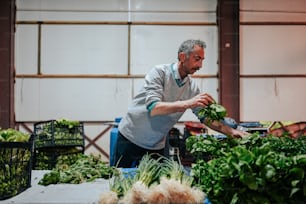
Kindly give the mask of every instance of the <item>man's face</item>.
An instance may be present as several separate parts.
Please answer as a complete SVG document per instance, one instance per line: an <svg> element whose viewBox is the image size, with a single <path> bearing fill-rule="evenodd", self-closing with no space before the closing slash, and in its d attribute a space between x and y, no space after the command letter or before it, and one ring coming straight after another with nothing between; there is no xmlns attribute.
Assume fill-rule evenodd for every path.
<svg viewBox="0 0 306 204"><path fill-rule="evenodd" d="M198 46L195 46L193 52L188 55L190 56L185 55L182 60L183 64L183 67L186 74L192 74L199 70L202 66L202 63L204 59L204 49Z"/></svg>

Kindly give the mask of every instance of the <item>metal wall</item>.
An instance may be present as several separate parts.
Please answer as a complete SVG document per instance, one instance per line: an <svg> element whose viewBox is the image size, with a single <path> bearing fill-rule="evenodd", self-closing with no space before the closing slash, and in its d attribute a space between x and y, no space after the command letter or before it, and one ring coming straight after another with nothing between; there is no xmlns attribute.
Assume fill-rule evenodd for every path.
<svg viewBox="0 0 306 204"><path fill-rule="evenodd" d="M31 129L34 122L43 120L56 119L62 117L83 121L85 126L87 153L92 152L102 153L106 159L108 155L110 123L116 118L124 115L130 102L143 82L143 77L155 64L170 63L177 61L177 51L181 42L189 38L198 38L207 42L206 58L203 69L199 71L195 77L203 91L210 92L218 101L218 36L216 20L216 13L217 1L207 0L180 1L174 0L153 0L149 1L131 0L78 1L72 0L59 1L37 0L18 0L17 5L16 42L16 75L15 98L16 122L24 125L20 128ZM197 120L189 110L181 120Z"/></svg>

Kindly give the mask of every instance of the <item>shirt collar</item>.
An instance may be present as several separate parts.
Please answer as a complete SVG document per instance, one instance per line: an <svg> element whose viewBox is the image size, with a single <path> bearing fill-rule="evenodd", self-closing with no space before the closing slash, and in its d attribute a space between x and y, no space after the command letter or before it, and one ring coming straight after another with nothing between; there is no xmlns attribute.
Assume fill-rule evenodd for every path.
<svg viewBox="0 0 306 204"><path fill-rule="evenodd" d="M178 68L178 63L175 63L171 65L172 72L175 80L176 80L177 85L181 87L182 86L187 82L188 78L188 76L186 77L182 80L179 73Z"/></svg>

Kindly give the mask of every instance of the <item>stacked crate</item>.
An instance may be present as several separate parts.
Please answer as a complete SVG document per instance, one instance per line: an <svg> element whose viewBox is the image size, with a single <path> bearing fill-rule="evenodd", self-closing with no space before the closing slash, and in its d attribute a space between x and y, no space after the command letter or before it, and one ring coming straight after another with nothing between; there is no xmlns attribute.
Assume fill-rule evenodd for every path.
<svg viewBox="0 0 306 204"><path fill-rule="evenodd" d="M0 137L0 196L0 200L8 199L22 192L31 186L31 179L33 144L33 136L28 139L24 140L19 137L22 134L15 130L12 129L8 130L1 130ZM1 136L7 135L8 132L10 132L10 138L5 138Z"/></svg>
<svg viewBox="0 0 306 204"><path fill-rule="evenodd" d="M82 122L76 121L72 121L64 119L60 119L56 120L52 120L40 122L34 124L34 162L33 169L37 169L42 170L51 169L55 167L59 158L65 157L65 161L73 163L77 158L78 154L84 153L84 126Z"/></svg>

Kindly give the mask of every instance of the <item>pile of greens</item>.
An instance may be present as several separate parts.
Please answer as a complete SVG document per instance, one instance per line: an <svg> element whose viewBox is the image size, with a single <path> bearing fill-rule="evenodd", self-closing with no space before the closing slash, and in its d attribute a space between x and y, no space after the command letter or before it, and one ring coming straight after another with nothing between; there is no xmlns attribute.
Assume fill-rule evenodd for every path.
<svg viewBox="0 0 306 204"><path fill-rule="evenodd" d="M109 179L113 174L118 174L118 169L111 167L98 156L91 155L79 154L77 160L71 165L67 162L65 162L66 157L61 157L64 159L63 161L59 160L55 168L48 173L44 174L43 178L39 182L40 185L46 186L50 184L64 183L77 184L85 182L89 182L94 180L98 178L104 178Z"/></svg>
<svg viewBox="0 0 306 204"><path fill-rule="evenodd" d="M19 131L11 128L7 129L0 129L0 142L28 142L30 138L30 135Z"/></svg>
<svg viewBox="0 0 306 204"><path fill-rule="evenodd" d="M83 154L83 150L77 147L64 147L66 148L61 148L41 149L35 149L34 164L34 169L39 170L48 170L52 169L60 164L66 165L70 165L76 162L76 161L79 157L79 154Z"/></svg>
<svg viewBox="0 0 306 204"><path fill-rule="evenodd" d="M196 156L196 161L192 167L192 175L194 179L194 185L198 186L205 192L212 203L264 203L268 204L277 203L303 203L306 199L306 136L295 139L284 136L280 137L270 136L262 137L257 134L253 134L248 137L238 139L228 138L222 141L209 137L206 139L200 136L192 136L187 139L186 148ZM211 159L208 162L201 158L201 154L211 155Z"/></svg>
<svg viewBox="0 0 306 204"><path fill-rule="evenodd" d="M207 122L210 123L216 120L216 121L223 120L224 118L227 114L227 110L222 105L214 103L213 103L208 106L204 108L199 111L198 116L201 118L205 117Z"/></svg>

